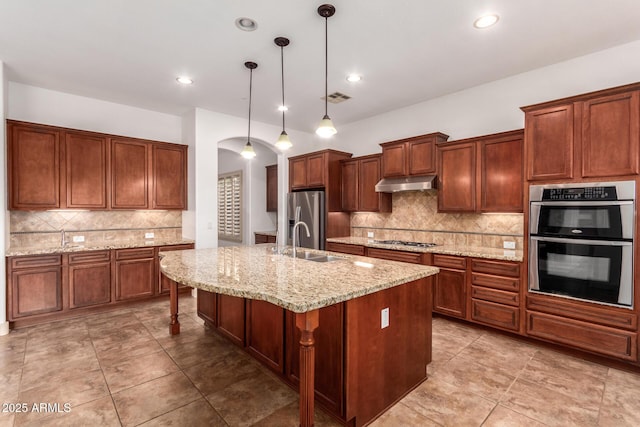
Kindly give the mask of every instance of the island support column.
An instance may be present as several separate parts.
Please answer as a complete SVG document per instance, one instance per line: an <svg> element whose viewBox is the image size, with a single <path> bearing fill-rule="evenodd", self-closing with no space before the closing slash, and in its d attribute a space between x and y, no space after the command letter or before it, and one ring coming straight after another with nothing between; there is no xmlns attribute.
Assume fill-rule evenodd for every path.
<svg viewBox="0 0 640 427"><path fill-rule="evenodd" d="M300 427L310 427L314 425L314 383L315 355L314 338L313 333L319 324L319 310L316 309L305 313L296 313L296 326L300 331L301 335L300 342L300 387L299 391L300 395Z"/></svg>
<svg viewBox="0 0 640 427"><path fill-rule="evenodd" d="M172 280L169 281L170 293L170 314L171 314L169 327L170 335L176 335L180 333L180 324L178 320L178 283Z"/></svg>

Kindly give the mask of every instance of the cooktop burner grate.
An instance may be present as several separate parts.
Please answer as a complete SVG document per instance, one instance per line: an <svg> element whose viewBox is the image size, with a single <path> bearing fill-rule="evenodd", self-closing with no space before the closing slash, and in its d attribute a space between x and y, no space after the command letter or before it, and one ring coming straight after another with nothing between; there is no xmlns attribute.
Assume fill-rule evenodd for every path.
<svg viewBox="0 0 640 427"><path fill-rule="evenodd" d="M423 247L431 247L436 246L438 245L434 243L422 242L416 242L396 240L374 240L375 243L385 244L398 245L408 246Z"/></svg>

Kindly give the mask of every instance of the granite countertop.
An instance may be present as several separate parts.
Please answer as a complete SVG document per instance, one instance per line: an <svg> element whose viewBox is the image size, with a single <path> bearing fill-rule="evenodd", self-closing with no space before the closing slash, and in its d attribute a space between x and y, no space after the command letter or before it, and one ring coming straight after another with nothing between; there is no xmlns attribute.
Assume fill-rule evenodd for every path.
<svg viewBox="0 0 640 427"><path fill-rule="evenodd" d="M68 253L103 250L130 248L148 247L187 244L191 244L195 241L187 239L173 239L169 240L150 239L146 240L120 241L105 241L82 244L76 243L69 243L66 247L56 246L36 246L10 247L6 252L6 256L43 255L49 254Z"/></svg>
<svg viewBox="0 0 640 427"><path fill-rule="evenodd" d="M179 283L216 293L267 301L294 312L302 313L359 297L439 273L439 268L358 256L306 249L301 250L338 256L343 259L329 262L316 262L275 254L273 245L239 246L169 252L161 252L160 269L167 277Z"/></svg>
<svg viewBox="0 0 640 427"><path fill-rule="evenodd" d="M441 245L428 248L424 248L411 246L375 243L373 239L357 237L342 237L340 238L328 238L327 241L332 242L349 244L380 248L413 252L431 253L460 256L490 259L498 260L523 262L523 250L508 250L495 248L449 245Z"/></svg>

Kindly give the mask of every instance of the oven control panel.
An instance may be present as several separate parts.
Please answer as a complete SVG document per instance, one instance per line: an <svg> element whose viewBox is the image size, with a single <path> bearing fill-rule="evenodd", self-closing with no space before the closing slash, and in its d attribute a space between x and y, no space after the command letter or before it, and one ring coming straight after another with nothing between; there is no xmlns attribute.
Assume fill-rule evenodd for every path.
<svg viewBox="0 0 640 427"><path fill-rule="evenodd" d="M542 199L544 201L613 201L617 200L617 196L616 187L612 186L605 186L601 187L583 187L561 188L552 188L544 189Z"/></svg>

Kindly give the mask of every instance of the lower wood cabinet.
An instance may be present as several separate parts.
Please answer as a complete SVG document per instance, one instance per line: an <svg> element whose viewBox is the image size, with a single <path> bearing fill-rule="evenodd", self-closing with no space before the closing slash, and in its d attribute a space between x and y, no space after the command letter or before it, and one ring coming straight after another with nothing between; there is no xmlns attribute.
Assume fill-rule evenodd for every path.
<svg viewBox="0 0 640 427"><path fill-rule="evenodd" d="M433 254L433 265L440 268L440 271L436 278L433 295L433 310L436 312L464 319L466 315L467 296L466 285L466 270L467 260L463 257Z"/></svg>
<svg viewBox="0 0 640 427"><path fill-rule="evenodd" d="M212 292L205 291L198 288L197 293L197 312L198 316L202 318L210 327L217 327L217 294Z"/></svg>
<svg viewBox="0 0 640 427"><path fill-rule="evenodd" d="M69 305L70 309L85 307L102 304L107 304L113 301L111 282L111 251L94 251L70 254L69 259L68 277L69 283Z"/></svg>
<svg viewBox="0 0 640 427"><path fill-rule="evenodd" d="M325 250L329 251L338 252L342 253L365 256L365 247L360 245L356 245L334 242L326 242Z"/></svg>
<svg viewBox="0 0 640 427"><path fill-rule="evenodd" d="M276 243L276 236L274 235L266 234L256 233L254 234L255 238L255 244L270 243Z"/></svg>
<svg viewBox="0 0 640 427"><path fill-rule="evenodd" d="M231 341L240 346L244 346L245 342L245 298L223 295L217 295L217 326L219 331L228 337Z"/></svg>
<svg viewBox="0 0 640 427"><path fill-rule="evenodd" d="M247 351L271 369L280 374L284 373L284 362L285 358L284 345L284 325L285 309L265 301L253 300L246 300L246 343Z"/></svg>
<svg viewBox="0 0 640 427"><path fill-rule="evenodd" d="M60 254L52 256L28 256L17 258L10 258L8 275L9 279L8 288L8 301L10 305L8 316L10 321L29 316L58 312L63 309L62 274L62 262Z"/></svg>
<svg viewBox="0 0 640 427"><path fill-rule="evenodd" d="M116 301L152 296L154 292L156 280L155 269L155 248L132 249L123 249L115 251L115 279Z"/></svg>

